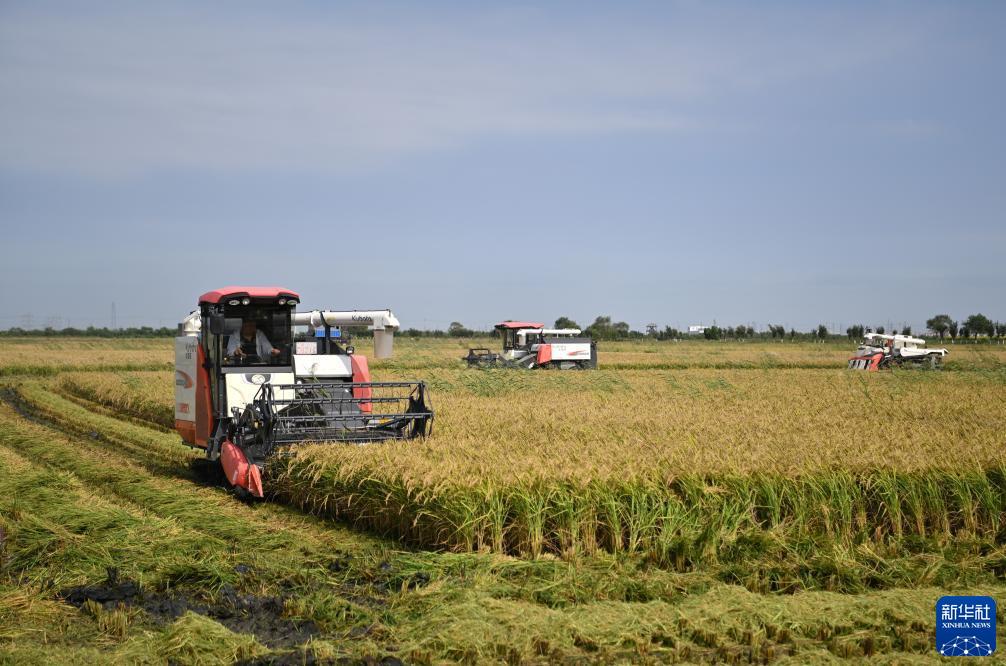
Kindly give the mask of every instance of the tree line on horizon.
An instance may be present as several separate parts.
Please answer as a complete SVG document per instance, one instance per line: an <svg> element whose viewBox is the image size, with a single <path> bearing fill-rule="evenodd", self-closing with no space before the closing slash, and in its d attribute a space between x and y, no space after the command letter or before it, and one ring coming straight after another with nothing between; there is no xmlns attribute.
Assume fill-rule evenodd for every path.
<svg viewBox="0 0 1006 666"><path fill-rule="evenodd" d="M594 322L581 330L595 340L620 340L643 339L669 340L689 338L700 338L709 340L778 339L822 340L842 337L840 333L829 331L824 323L807 332L800 332L791 327L787 332L785 326L770 324L765 331L757 331L753 326L741 325L721 327L716 325L705 327L701 333L691 334L666 325L662 330L655 324L648 324L645 331L634 330L625 321L614 321L611 316L602 315L595 318ZM139 327L115 328L90 326L86 328L62 328L26 329L15 327L0 331L0 337L86 337L141 338L173 337L177 335L177 327ZM959 322L945 314L937 314L925 322L930 335L942 340L949 336L952 340L985 337L990 338L1006 338L1006 323L995 322L979 312ZM403 329L399 334L409 337L440 337L463 338L498 335L495 330L485 331L465 327L462 323L454 321L445 329ZM862 339L867 332L886 333L884 325L871 328L858 324L847 328L844 335L850 339ZM582 328L574 319L564 316L555 319L554 328ZM912 326L905 326L901 329L893 328L891 334L912 335ZM370 332L354 333L354 337L368 337Z"/></svg>
<svg viewBox="0 0 1006 666"><path fill-rule="evenodd" d="M787 331L785 326L769 324L765 331L757 331L754 327L743 325L720 327L715 325L705 327L701 333L691 334L666 325L662 330L655 324L648 324L645 331L633 330L629 324L623 321L615 321L609 316L597 316L592 324L583 329L573 318L562 316L555 320L554 329L573 328L580 329L595 340L646 339L667 340L689 338L701 338L709 340L758 338L763 339L781 339L822 340L842 337L841 333L829 331L823 323L810 331L800 332L792 328ZM985 315L978 313L967 317L962 325L945 314L936 315L926 321L926 326L932 337L943 339L948 335L953 339L985 337L992 338L1006 338L1006 323L994 322ZM415 337L472 337L497 334L495 330L483 331L468 328L456 321L451 323L446 331L425 331L414 329L406 329L401 333ZM846 328L845 336L851 339L862 339L867 332L886 333L885 326L868 327L860 324ZM912 326L906 325L900 329L892 328L891 334L912 335Z"/></svg>

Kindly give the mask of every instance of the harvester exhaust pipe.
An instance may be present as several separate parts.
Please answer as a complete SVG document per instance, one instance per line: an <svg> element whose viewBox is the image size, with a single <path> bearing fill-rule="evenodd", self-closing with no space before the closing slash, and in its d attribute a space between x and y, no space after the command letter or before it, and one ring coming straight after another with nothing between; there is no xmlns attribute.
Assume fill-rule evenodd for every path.
<svg viewBox="0 0 1006 666"><path fill-rule="evenodd" d="M381 359L391 357L393 352L393 342L394 332L400 328L400 322L390 310L319 311L315 310L310 312L298 312L293 315L293 325L308 325L313 329L322 328L326 325L344 327L365 326L374 333L374 357Z"/></svg>

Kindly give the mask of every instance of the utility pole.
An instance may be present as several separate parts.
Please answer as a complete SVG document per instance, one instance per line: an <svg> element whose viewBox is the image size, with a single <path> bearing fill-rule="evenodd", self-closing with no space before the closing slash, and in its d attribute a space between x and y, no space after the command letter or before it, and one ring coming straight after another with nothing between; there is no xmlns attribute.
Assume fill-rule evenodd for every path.
<svg viewBox="0 0 1006 666"><path fill-rule="evenodd" d="M113 330L117 328L116 323L116 305L113 300L111 307L110 328Z"/></svg>

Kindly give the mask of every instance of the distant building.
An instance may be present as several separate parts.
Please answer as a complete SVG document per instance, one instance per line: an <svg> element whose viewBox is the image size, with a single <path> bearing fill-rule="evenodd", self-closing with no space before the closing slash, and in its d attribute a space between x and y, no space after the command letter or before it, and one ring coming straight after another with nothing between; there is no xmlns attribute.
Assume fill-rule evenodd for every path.
<svg viewBox="0 0 1006 666"><path fill-rule="evenodd" d="M704 334L707 327L703 325L690 325L688 328L688 334L693 335L699 335Z"/></svg>

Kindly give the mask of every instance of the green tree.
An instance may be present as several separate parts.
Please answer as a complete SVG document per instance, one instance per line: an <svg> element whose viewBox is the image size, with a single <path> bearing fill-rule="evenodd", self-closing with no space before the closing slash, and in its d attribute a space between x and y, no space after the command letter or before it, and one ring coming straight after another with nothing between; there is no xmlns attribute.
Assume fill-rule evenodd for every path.
<svg viewBox="0 0 1006 666"><path fill-rule="evenodd" d="M718 340L722 338L723 334L723 330L718 327L714 325L705 328L703 334L704 338L708 340Z"/></svg>
<svg viewBox="0 0 1006 666"><path fill-rule="evenodd" d="M675 328L668 326L667 325L664 330L659 334L659 338L665 340L682 338L682 333Z"/></svg>
<svg viewBox="0 0 1006 666"><path fill-rule="evenodd" d="M990 337L994 335L993 323L989 318L979 312L968 317L965 324L969 332L977 338L980 335L984 334Z"/></svg>
<svg viewBox="0 0 1006 666"><path fill-rule="evenodd" d="M950 320L948 327L948 332L952 339L956 339L958 335L959 331L959 326L958 322L954 320Z"/></svg>
<svg viewBox="0 0 1006 666"><path fill-rule="evenodd" d="M826 339L829 334L827 329L824 324L820 324L817 328L816 333L816 337L822 340Z"/></svg>
<svg viewBox="0 0 1006 666"><path fill-rule="evenodd" d="M865 330L864 326L860 324L861 325L854 325L847 328L846 333L850 339L855 340L862 339L864 336Z"/></svg>
<svg viewBox="0 0 1006 666"><path fill-rule="evenodd" d="M560 316L560 317L556 319L554 324L554 328L559 329L570 328L579 329L580 327L575 321L570 318L564 316Z"/></svg>
<svg viewBox="0 0 1006 666"><path fill-rule="evenodd" d="M939 336L941 341L949 331L952 320L948 314L938 314L926 321L926 325L928 329Z"/></svg>
<svg viewBox="0 0 1006 666"><path fill-rule="evenodd" d="M610 316L598 316L592 324L584 331L593 338L600 340L611 340L616 338L616 332Z"/></svg>

